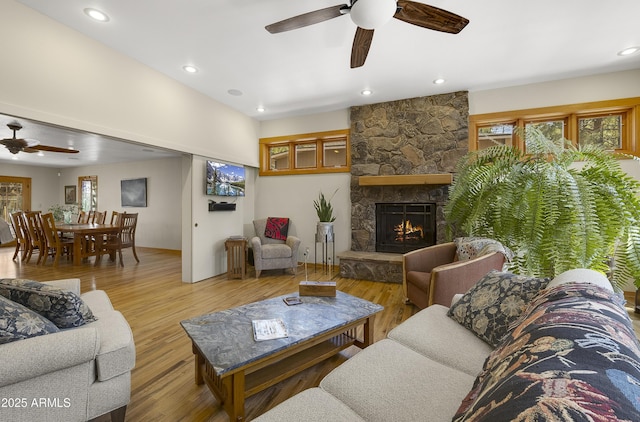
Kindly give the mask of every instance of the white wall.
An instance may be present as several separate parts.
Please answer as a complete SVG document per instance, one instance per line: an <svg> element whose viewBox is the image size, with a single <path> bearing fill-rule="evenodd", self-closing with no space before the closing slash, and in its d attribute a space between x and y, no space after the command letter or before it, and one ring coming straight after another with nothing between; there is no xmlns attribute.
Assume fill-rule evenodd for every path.
<svg viewBox="0 0 640 422"><path fill-rule="evenodd" d="M128 163L71 168L57 170L61 175L57 178L59 182L57 203L64 204L64 185L78 185L78 176L98 176L98 187L97 210L108 212L107 221L113 211L139 213L136 233L136 246L177 250L181 250L181 227L182 211L178 201L181 196L181 158L169 158ZM147 177L147 207L121 207L121 180Z"/></svg>
<svg viewBox="0 0 640 422"><path fill-rule="evenodd" d="M318 220L313 204L321 190L328 198L337 188L338 190L331 202L335 212L336 218L334 225L336 254L350 249L351 233L350 173L330 173L326 174L279 176L266 176L258 177L256 184L255 209L255 218L276 217L287 217L291 219L290 234L297 236L302 240L299 259L302 263L305 246L310 248L309 262L314 263L315 231ZM346 129L350 127L348 110L261 122L260 137L268 137ZM250 230L253 236L252 226Z"/></svg>
<svg viewBox="0 0 640 422"><path fill-rule="evenodd" d="M640 69L628 71L618 72L533 84L481 91L470 91L469 96L470 115L524 109L598 101L636 97L640 97Z"/></svg>
<svg viewBox="0 0 640 422"><path fill-rule="evenodd" d="M252 219L252 213L247 213L247 208L253 206L252 193L255 189L253 170L249 168L246 175L247 180L245 188L247 197L231 197L209 196L205 195L206 157L195 156L192 160L191 171L192 182L191 219L193 227L191 245L193 261L204 263L204 265L193 266L194 271L191 277L193 281L199 281L209 277L213 274L223 274L227 269L224 243L227 238L234 235L244 235L244 228L247 216ZM224 201L236 204L236 211L208 211L208 205L210 200L218 202Z"/></svg>
<svg viewBox="0 0 640 422"><path fill-rule="evenodd" d="M3 18L0 27L0 44L9 54L0 67L0 113L18 116L204 156L214 155L220 159L255 166L259 163L256 145L258 122L206 96L43 15L14 1L1 1L0 14Z"/></svg>

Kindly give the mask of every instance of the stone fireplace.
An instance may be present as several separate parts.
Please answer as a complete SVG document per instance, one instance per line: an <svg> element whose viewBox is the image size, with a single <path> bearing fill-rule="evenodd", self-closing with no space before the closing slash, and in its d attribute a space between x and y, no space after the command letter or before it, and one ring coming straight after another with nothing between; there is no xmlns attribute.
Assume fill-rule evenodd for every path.
<svg viewBox="0 0 640 422"><path fill-rule="evenodd" d="M468 152L468 92L457 92L445 94L355 107L351 107L351 182L350 186L352 231L350 253L339 254L341 275L348 277L392 281L401 281L401 271L397 267L399 261L401 268L401 250L393 255L376 252L376 203L435 203L435 230L436 242L441 243L446 239L446 229L443 208L448 196L448 183L421 182L418 176L439 175L450 175L454 171L457 161ZM372 176L390 176L382 183L371 182ZM366 264L379 259L388 262L378 269L378 264ZM366 261L358 261L358 257L366 257ZM368 178L367 183L361 183L361 179Z"/></svg>

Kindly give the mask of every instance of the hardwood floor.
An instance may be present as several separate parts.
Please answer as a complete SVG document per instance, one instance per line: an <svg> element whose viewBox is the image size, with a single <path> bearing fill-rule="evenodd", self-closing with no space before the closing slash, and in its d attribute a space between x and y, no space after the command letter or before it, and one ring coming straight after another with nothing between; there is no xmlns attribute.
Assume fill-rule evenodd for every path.
<svg viewBox="0 0 640 422"><path fill-rule="evenodd" d="M96 268L91 261L81 266L75 267L63 257L57 269L53 267L50 259L45 266L36 266L34 257L30 264L18 263L11 260L14 248L0 248L0 276L28 278L40 281L65 278L81 278L82 292L95 289L106 290L116 310L121 311L131 325L136 345L137 362L132 374L132 387L131 402L127 411L127 421L228 421L228 417L205 385L197 386L194 382L194 357L191 351L191 342L179 324L181 320L296 291L299 281L304 280L304 270L300 267L296 276L277 271L264 271L258 280L251 274L246 280L229 280L223 275L192 284L181 282L181 258L176 252L152 249L137 248L141 262L137 265L130 250L123 251L125 262L123 267L106 259ZM335 280L339 290L382 305L386 308L375 318L375 341L384 338L388 331L415 313L416 309L410 305L403 305L402 285L341 278L309 270L309 279L320 281ZM247 399L246 414L249 420L255 417L300 391L317 385L326 374L361 349L352 347L334 357ZM99 421L109 421L108 416Z"/></svg>

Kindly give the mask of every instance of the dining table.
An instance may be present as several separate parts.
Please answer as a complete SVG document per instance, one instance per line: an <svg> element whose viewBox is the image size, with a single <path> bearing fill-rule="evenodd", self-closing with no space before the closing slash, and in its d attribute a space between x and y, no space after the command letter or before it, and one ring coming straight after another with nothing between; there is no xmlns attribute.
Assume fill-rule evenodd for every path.
<svg viewBox="0 0 640 422"><path fill-rule="evenodd" d="M102 246L102 241L105 235L110 235L117 234L120 229L118 224L75 223L74 223L64 224L56 225L56 230L62 234L68 233L73 234L73 265L81 265L84 258L96 255L96 251L100 250ZM94 250L88 250L82 246L87 244L82 240L90 236L97 242Z"/></svg>

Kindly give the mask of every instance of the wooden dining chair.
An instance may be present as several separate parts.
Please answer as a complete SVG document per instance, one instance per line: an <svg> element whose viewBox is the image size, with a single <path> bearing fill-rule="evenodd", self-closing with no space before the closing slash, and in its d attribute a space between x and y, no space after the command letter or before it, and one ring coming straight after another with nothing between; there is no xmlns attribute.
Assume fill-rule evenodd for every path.
<svg viewBox="0 0 640 422"><path fill-rule="evenodd" d="M77 222L80 224L87 224L89 221L89 216L87 212L81 210L78 214L78 218Z"/></svg>
<svg viewBox="0 0 640 422"><path fill-rule="evenodd" d="M24 213L22 211L18 211L10 214L10 218L12 223L16 240L16 246L14 254L12 259L16 260L21 250L20 259L21 261L25 261L29 250L29 237L28 231L24 217Z"/></svg>
<svg viewBox="0 0 640 422"><path fill-rule="evenodd" d="M54 267L58 266L60 256L64 253L70 253L73 249L73 240L64 238L61 237L56 229L54 217L52 213L46 213L41 216L43 228L46 240L46 253L42 262L43 265L48 257L48 256L52 256L54 260Z"/></svg>
<svg viewBox="0 0 640 422"><path fill-rule="evenodd" d="M117 252L121 267L124 267L123 260L122 249L128 248L132 248L133 255L137 262L140 262L135 247L135 234L137 225L138 213L125 213L118 214L117 220L120 228L117 234L108 236L107 237L101 249L97 254L95 264L97 265L100 261L103 254L108 254L115 259L115 255Z"/></svg>
<svg viewBox="0 0 640 422"><path fill-rule="evenodd" d="M88 235L83 240L83 256L97 256L98 252L96 248L98 244L97 239L92 235ZM107 213L106 211L102 212L96 211L93 216L93 224L105 224L106 217ZM101 243L104 243L106 239L104 236Z"/></svg>
<svg viewBox="0 0 640 422"><path fill-rule="evenodd" d="M96 211L94 215L94 220L92 221L96 224L105 224L107 212L106 209L104 212Z"/></svg>
<svg viewBox="0 0 640 422"><path fill-rule="evenodd" d="M46 257L46 239L43 228L41 218L41 211L32 211L24 214L29 235L29 250L26 258L26 262L29 262L34 251L38 249L38 258L36 263L40 264L41 260Z"/></svg>
<svg viewBox="0 0 640 422"><path fill-rule="evenodd" d="M110 223L111 225L120 223L118 219L121 213L117 211L112 211Z"/></svg>

